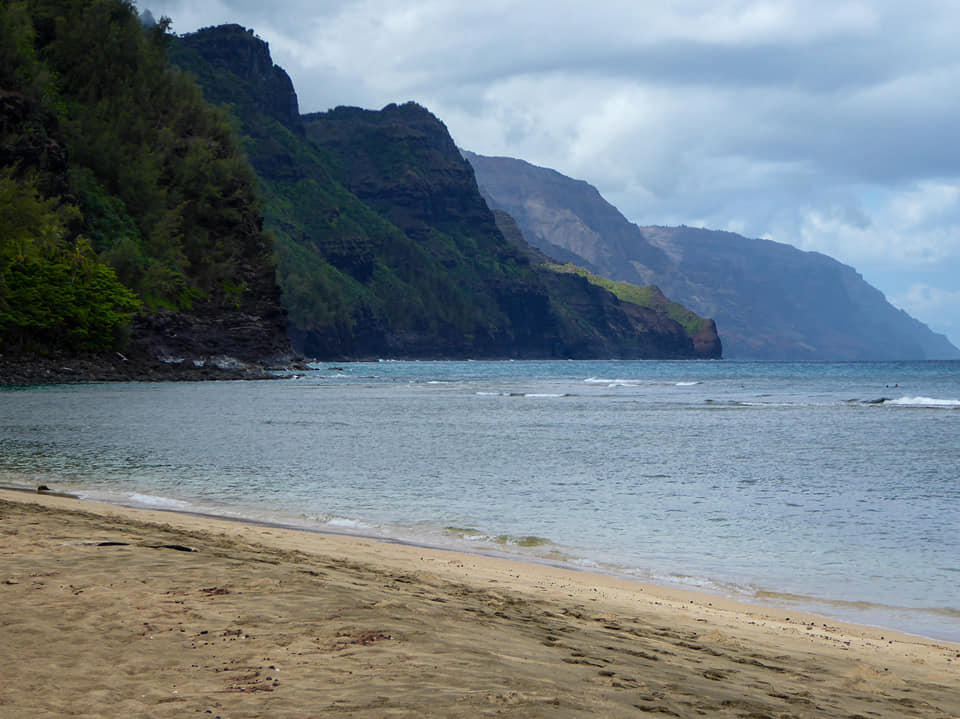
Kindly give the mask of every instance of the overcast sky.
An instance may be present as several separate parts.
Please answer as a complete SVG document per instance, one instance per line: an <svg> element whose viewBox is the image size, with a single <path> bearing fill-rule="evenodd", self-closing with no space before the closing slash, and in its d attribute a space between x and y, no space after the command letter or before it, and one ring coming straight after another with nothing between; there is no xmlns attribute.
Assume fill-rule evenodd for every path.
<svg viewBox="0 0 960 719"><path fill-rule="evenodd" d="M481 154L517 157L591 183L629 219L640 224L687 225L729 230L822 252L853 266L893 302L960 345L960 75L960 3L949 0L699 0L485 1L425 0L138 0L138 7L172 18L175 33L233 21L251 29L270 44L272 58L292 76L303 112L323 111L341 104L377 109L391 102L418 101L444 121L459 146Z"/></svg>

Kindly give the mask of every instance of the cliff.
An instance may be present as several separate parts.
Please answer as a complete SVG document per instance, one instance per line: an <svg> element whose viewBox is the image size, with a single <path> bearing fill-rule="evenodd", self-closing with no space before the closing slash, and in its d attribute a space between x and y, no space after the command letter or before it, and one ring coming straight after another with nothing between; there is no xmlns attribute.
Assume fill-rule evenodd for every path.
<svg viewBox="0 0 960 719"><path fill-rule="evenodd" d="M465 153L475 170L481 190L491 207L510 212L530 243L563 261L575 263L609 279L644 285L655 284L667 295L702 316L715 318L727 359L833 360L934 359L960 357L960 352L943 337L889 304L880 292L865 282L855 270L822 254L802 251L783 243L745 238L733 233L690 228L640 227L628 221L589 184L516 159L487 157Z"/></svg>
<svg viewBox="0 0 960 719"><path fill-rule="evenodd" d="M636 226L628 222L617 209L605 201L596 189L584 181L569 178L553 170L539 167L518 159L485 157L464 150L463 154L474 169L481 192L491 207L502 210L514 217L526 240L531 244L561 262L573 262L599 274L606 274L601 268L638 264L644 269L630 277L614 277L642 285L652 283L656 275L667 270L672 265L669 257L646 239Z"/></svg>
<svg viewBox="0 0 960 719"><path fill-rule="evenodd" d="M471 267L470 276L461 276L478 297L491 295L487 310L506 319L512 332L504 337L490 336L489 345L480 352L497 354L505 341L523 356L595 357L600 356L656 357L698 356L691 337L665 314L622 301L600 287L545 270L531 261L524 243L508 242L479 192L471 165L463 159L443 123L418 104L389 105L379 112L349 107L303 117L308 137L341 161L345 186L425 248L450 269Z"/></svg>
<svg viewBox="0 0 960 719"><path fill-rule="evenodd" d="M578 278L557 277L532 263L524 250L505 240L478 189L471 166L463 160L443 123L417 104L391 105L379 111L347 107L301 117L301 124L288 122L264 105L229 99L255 97L273 64L262 59L267 45L241 27L209 28L179 39L171 51L178 64L196 76L210 98L221 98L241 130L246 149L260 180L266 225L276 237L277 270L291 322L290 334L297 348L316 358L425 357L696 357L693 340L671 319L631 308L610 293ZM253 74L242 62L254 56L261 71Z"/></svg>
<svg viewBox="0 0 960 719"><path fill-rule="evenodd" d="M207 100L216 105L242 105L276 120L292 131L302 135L303 131L298 100L292 81L284 69L273 63L267 43L256 37L254 31L235 24L229 24L191 34L185 46L203 57L206 64L204 90Z"/></svg>
<svg viewBox="0 0 960 719"><path fill-rule="evenodd" d="M674 258L674 265L663 287L675 297L697 297L697 309L711 308L720 325L728 355L766 359L860 360L959 359L960 351L945 338L891 304L853 268L820 253L802 251L787 244L743 237L734 233L684 227L642 227L643 236Z"/></svg>
<svg viewBox="0 0 960 719"><path fill-rule="evenodd" d="M478 191L472 167L462 157L443 123L423 107L411 102L401 105L391 104L379 111L345 107L339 107L329 112L306 115L303 119L308 138L340 160L344 184L349 190L410 237L423 242L434 229L449 233L467 232L494 248L503 244L492 214Z"/></svg>

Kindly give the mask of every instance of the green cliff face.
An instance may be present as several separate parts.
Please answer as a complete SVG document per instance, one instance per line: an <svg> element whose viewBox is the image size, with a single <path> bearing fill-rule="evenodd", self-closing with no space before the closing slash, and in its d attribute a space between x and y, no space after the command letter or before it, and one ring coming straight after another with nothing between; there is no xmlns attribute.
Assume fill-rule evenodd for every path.
<svg viewBox="0 0 960 719"><path fill-rule="evenodd" d="M118 0L39 0L0 4L0 355L102 352L116 348L146 357L183 358L225 354L242 359L262 359L291 351L283 332L285 320L274 275L271 238L263 232L255 191L255 179L224 114L208 104L192 80L167 66L165 24L144 30L132 4Z"/></svg>
<svg viewBox="0 0 960 719"><path fill-rule="evenodd" d="M704 347L660 306L637 304L575 274L554 271L521 238L508 241L478 191L472 168L460 155L442 122L413 103L373 111L345 108L301 118L292 82L253 33L233 24L174 39L164 24L142 28L132 3L121 0L38 0L6 3L0 12L0 355L103 353L116 349L145 360L199 360L223 354L249 361L289 354L285 327L301 351L314 357L702 357Z"/></svg>
<svg viewBox="0 0 960 719"><path fill-rule="evenodd" d="M275 234L278 273L296 347L317 358L414 357L698 357L692 337L664 313L632 305L582 278L550 271L531 259L530 248L506 240L478 190L472 169L460 154L443 124L418 104L391 105L379 111L345 108L294 118L286 111L296 100L281 71L270 63L267 45L237 25L206 29L179 39L171 51L177 63L196 76L210 98L225 104L242 134L247 151L260 180L267 226ZM283 86L261 92L272 80Z"/></svg>

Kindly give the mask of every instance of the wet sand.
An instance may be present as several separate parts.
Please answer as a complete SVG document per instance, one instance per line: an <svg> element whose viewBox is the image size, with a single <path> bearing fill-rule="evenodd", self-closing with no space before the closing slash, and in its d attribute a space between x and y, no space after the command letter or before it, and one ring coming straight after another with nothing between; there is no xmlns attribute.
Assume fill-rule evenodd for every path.
<svg viewBox="0 0 960 719"><path fill-rule="evenodd" d="M0 717L34 717L512 717L960 717L960 646L736 602L708 594L670 589L588 573L467 554L179 514L120 508L61 497L0 490Z"/></svg>

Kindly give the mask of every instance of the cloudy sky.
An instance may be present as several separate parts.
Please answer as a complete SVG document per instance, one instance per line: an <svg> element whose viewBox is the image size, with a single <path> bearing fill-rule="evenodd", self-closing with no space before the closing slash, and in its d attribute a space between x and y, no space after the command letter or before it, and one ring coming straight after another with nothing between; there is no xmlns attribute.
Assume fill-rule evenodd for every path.
<svg viewBox="0 0 960 719"><path fill-rule="evenodd" d="M303 112L322 111L341 104L375 108L415 99L443 120L458 144L479 154L517 157L591 183L630 220L643 224L702 226L772 239L827 254L854 267L893 302L960 345L960 49L960 4L951 0L612 0L485 0L320 0L137 0L139 8L170 17L177 34L232 21L252 29L270 44L273 59L292 76Z"/></svg>

